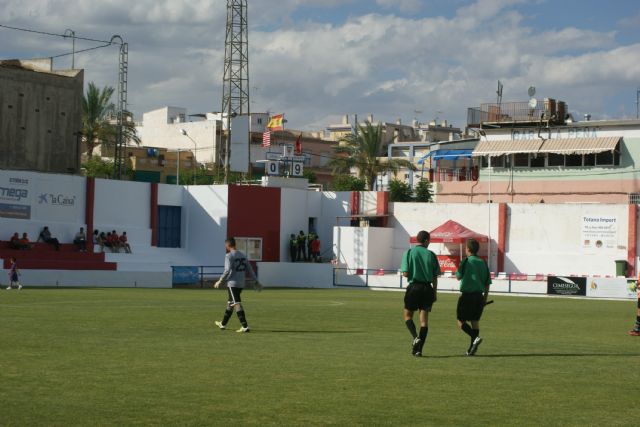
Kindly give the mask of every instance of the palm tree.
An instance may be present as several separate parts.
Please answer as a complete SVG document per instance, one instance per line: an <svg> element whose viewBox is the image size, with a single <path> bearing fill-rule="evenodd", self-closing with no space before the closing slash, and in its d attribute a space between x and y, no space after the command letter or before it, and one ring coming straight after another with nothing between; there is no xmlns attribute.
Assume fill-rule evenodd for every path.
<svg viewBox="0 0 640 427"><path fill-rule="evenodd" d="M109 117L114 111L116 106L110 101L114 91L113 87L106 86L101 90L92 82L90 82L82 102L83 112L83 133L87 149L87 154L92 157L94 148L98 145L109 140L113 133L113 127L109 122Z"/></svg>
<svg viewBox="0 0 640 427"><path fill-rule="evenodd" d="M350 173L353 168L357 168L359 177L365 181L367 189L373 189L374 185L379 174L388 171L396 173L402 168L406 168L411 170L415 170L415 166L407 160L386 158L386 154L384 150L382 125L373 126L369 121L364 126L358 125L359 132L356 134L351 134L344 137L340 140L341 144L335 148L336 153L343 155L330 162L334 173Z"/></svg>

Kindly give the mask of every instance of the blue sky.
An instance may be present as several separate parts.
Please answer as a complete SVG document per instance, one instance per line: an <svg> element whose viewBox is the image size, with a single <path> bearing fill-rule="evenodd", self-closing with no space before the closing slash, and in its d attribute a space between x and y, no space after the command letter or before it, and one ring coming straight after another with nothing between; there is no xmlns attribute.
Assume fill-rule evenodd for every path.
<svg viewBox="0 0 640 427"><path fill-rule="evenodd" d="M494 101L497 79L504 81L504 101L524 101L529 84L538 87L538 98L549 97L565 100L578 118L588 112L595 118L635 118L635 93L640 84L640 0L595 1L591 0L249 0L252 111L286 112L290 127L320 130L347 113L372 114L379 119L410 121L420 109L419 120L426 121L437 116L464 127L467 107ZM0 0L0 23L60 33L71 27L79 35L104 39L119 33L130 43L130 104L136 115L166 105L183 106L194 112L220 110L225 10L225 0L112 0L99 3L89 0ZM25 58L52 55L70 50L68 40L42 37L0 29L0 56ZM105 49L77 56L76 63L85 68L85 81L115 86L117 73L117 51ZM69 58L55 61L56 67L67 68ZM79 41L78 48L92 46Z"/></svg>

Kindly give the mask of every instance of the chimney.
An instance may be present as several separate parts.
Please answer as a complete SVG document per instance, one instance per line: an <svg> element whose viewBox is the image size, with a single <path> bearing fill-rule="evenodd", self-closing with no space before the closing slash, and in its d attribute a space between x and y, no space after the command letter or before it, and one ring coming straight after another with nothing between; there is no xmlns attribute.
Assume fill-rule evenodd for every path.
<svg viewBox="0 0 640 427"><path fill-rule="evenodd" d="M369 123L373 123L373 115L374 114L370 113L367 118L367 120Z"/></svg>
<svg viewBox="0 0 640 427"><path fill-rule="evenodd" d="M591 119L591 114L587 113L583 115L585 116L584 117L585 121L590 121Z"/></svg>
<svg viewBox="0 0 640 427"><path fill-rule="evenodd" d="M447 120L443 120L442 125L444 127L448 127L448 122Z"/></svg>
<svg viewBox="0 0 640 427"><path fill-rule="evenodd" d="M346 114L343 116L342 123L344 125L350 124L349 123L349 116L350 115Z"/></svg>
<svg viewBox="0 0 640 427"><path fill-rule="evenodd" d="M401 125L402 123L401 118L399 118L396 120L396 124L398 125Z"/></svg>

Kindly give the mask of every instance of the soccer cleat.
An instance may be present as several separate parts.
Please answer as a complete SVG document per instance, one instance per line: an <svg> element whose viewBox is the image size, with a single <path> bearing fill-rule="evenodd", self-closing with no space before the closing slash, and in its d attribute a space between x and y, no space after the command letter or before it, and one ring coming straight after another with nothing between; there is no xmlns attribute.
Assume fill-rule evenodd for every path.
<svg viewBox="0 0 640 427"><path fill-rule="evenodd" d="M246 327L242 327L235 332L239 333L246 333L250 332L250 328L248 326Z"/></svg>
<svg viewBox="0 0 640 427"><path fill-rule="evenodd" d="M468 352L469 357L470 356L474 356L475 355L480 344L482 343L483 339L480 337L476 337L473 342L471 347Z"/></svg>
<svg viewBox="0 0 640 427"><path fill-rule="evenodd" d="M18 290L21 290L22 289L22 285L19 285L18 288Z"/></svg>
<svg viewBox="0 0 640 427"><path fill-rule="evenodd" d="M11 290L12 289L11 286L10 286L5 289L7 290Z"/></svg>
<svg viewBox="0 0 640 427"><path fill-rule="evenodd" d="M419 337L415 337L412 343L412 355L415 355L420 352L420 348L421 340Z"/></svg>
<svg viewBox="0 0 640 427"><path fill-rule="evenodd" d="M635 330L629 330L629 335L634 336L640 336L640 330L633 329Z"/></svg>
<svg viewBox="0 0 640 427"><path fill-rule="evenodd" d="M412 356L417 357L422 357L422 353L419 351L416 352L412 354L414 355Z"/></svg>
<svg viewBox="0 0 640 427"><path fill-rule="evenodd" d="M216 321L214 322L217 327L222 330L225 330L226 328L226 326L221 323L223 322L219 321Z"/></svg>

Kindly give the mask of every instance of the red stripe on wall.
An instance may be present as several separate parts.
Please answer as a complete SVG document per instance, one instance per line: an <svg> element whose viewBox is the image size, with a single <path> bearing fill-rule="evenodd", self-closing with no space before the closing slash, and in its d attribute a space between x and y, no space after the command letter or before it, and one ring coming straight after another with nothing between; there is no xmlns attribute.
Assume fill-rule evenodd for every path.
<svg viewBox="0 0 640 427"><path fill-rule="evenodd" d="M636 271L637 241L637 223L638 205L630 203L628 211L628 238L627 277L635 277Z"/></svg>
<svg viewBox="0 0 640 427"><path fill-rule="evenodd" d="M227 233L228 237L245 238L262 238L262 261L269 262L280 262L280 230L281 208L281 189L251 186L242 186L230 185L228 193L228 214Z"/></svg>
<svg viewBox="0 0 640 427"><path fill-rule="evenodd" d="M86 232L88 243L87 248L89 252L93 252L94 247L93 242L94 215L95 193L95 178L90 177L86 179L85 202L85 214Z"/></svg>
<svg viewBox="0 0 640 427"><path fill-rule="evenodd" d="M388 215L389 211L389 193L384 191L377 191L377 215ZM384 216L381 221L381 226L386 227L388 223L388 217Z"/></svg>
<svg viewBox="0 0 640 427"><path fill-rule="evenodd" d="M151 239L151 246L157 246L158 238L158 183L151 183L150 200L150 217Z"/></svg>
<svg viewBox="0 0 640 427"><path fill-rule="evenodd" d="M506 244L507 211L507 205L504 203L500 203L498 209L498 245L497 262L497 266L498 272L504 271L504 267Z"/></svg>
<svg viewBox="0 0 640 427"><path fill-rule="evenodd" d="M360 213L360 192L354 190L351 194L351 215L359 215Z"/></svg>

